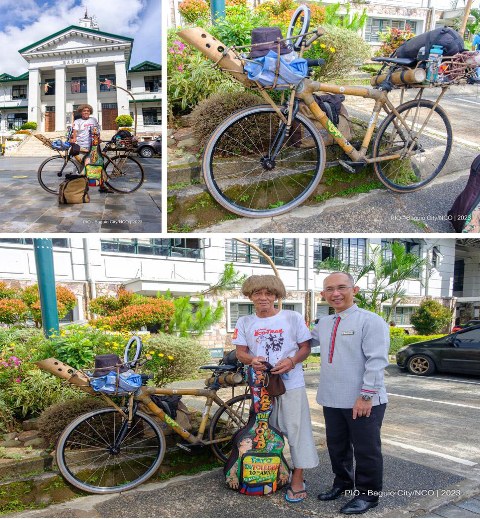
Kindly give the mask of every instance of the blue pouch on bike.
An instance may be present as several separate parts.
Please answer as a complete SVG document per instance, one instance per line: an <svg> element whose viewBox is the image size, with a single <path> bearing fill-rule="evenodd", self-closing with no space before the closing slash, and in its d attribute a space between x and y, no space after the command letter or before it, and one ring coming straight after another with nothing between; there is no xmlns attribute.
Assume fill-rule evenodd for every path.
<svg viewBox="0 0 480 519"><path fill-rule="evenodd" d="M120 395L135 391L142 386L142 379L140 375L130 370L124 373L118 373L115 371L111 371L106 375L99 377L90 379L90 385L95 391L112 395Z"/></svg>
<svg viewBox="0 0 480 519"><path fill-rule="evenodd" d="M244 67L249 79L257 82L266 87L271 87L279 89L287 89L291 85L296 85L308 75L308 65L305 59L295 57L297 53L291 53L286 55L280 56L275 52L271 50L265 56L252 60L247 61Z"/></svg>

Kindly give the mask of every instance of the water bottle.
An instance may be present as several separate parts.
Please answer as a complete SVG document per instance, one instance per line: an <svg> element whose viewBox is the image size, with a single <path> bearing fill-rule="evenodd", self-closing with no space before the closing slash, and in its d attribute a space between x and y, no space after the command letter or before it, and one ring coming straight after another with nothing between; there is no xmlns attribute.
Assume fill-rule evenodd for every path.
<svg viewBox="0 0 480 519"><path fill-rule="evenodd" d="M428 59L427 73L426 80L429 82L438 82L438 73L443 54L443 46L439 45L433 45L430 50L430 53Z"/></svg>

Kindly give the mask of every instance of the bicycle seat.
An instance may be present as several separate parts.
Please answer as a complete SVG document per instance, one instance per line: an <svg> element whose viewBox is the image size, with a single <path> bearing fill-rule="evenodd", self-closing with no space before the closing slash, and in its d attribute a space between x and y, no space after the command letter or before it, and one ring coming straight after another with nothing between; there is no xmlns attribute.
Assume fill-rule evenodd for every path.
<svg viewBox="0 0 480 519"><path fill-rule="evenodd" d="M375 57L371 59L373 61L396 64L405 66L410 67L408 66L413 66L417 63L416 59L403 58L387 57Z"/></svg>
<svg viewBox="0 0 480 519"><path fill-rule="evenodd" d="M237 369L237 366L231 365L206 365L205 366L201 366L197 369L211 370L218 371L232 371Z"/></svg>

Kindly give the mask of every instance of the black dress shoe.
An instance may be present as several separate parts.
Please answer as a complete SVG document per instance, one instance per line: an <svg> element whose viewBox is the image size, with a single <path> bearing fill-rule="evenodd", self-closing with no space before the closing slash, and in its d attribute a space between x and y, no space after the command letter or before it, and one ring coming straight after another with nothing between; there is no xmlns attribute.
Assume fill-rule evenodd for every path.
<svg viewBox="0 0 480 519"><path fill-rule="evenodd" d="M328 501L337 499L343 495L346 490L352 490L352 488L350 487L343 487L333 486L330 490L324 493L320 493L317 498L322 501Z"/></svg>
<svg viewBox="0 0 480 519"><path fill-rule="evenodd" d="M344 514L361 514L366 512L370 509L376 507L378 504L378 499L371 501L364 500L361 496L357 496L350 501L340 509L340 512Z"/></svg>

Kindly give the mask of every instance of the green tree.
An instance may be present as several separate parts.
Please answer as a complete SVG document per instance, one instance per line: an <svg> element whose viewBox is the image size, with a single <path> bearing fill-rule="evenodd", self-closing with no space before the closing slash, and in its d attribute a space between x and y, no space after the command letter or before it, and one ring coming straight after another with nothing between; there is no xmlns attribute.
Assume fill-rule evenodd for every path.
<svg viewBox="0 0 480 519"><path fill-rule="evenodd" d="M430 299L426 299L420 304L419 308L414 311L410 319L411 323L419 334L426 335L438 334L439 333L450 325L452 318L452 312L437 301Z"/></svg>
<svg viewBox="0 0 480 519"><path fill-rule="evenodd" d="M330 258L316 264L317 273L321 268L331 271L344 271L352 274L357 284L363 277L372 274L368 290L360 292L355 296L360 307L374 312L378 314L382 314L382 304L388 301L390 306L384 314L385 321L389 322L396 307L404 300L406 293L404 286L407 279L418 278L418 272L427 264L427 260L419 257L415 254L407 252L405 246L397 241L387 244L387 255L379 245L371 250L367 264L361 267L357 267L344 263L336 258Z"/></svg>

